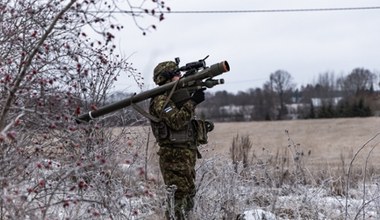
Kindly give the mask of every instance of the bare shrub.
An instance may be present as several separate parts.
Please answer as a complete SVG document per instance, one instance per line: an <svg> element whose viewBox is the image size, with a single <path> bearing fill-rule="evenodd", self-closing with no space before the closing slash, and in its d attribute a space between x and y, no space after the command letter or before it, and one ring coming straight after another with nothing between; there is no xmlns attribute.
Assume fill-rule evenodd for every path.
<svg viewBox="0 0 380 220"><path fill-rule="evenodd" d="M250 168L254 167L254 169L249 169L251 178L259 185L267 185L275 187L280 187L284 185L304 185L314 183L316 182L311 172L307 167L307 158L311 155L311 151L305 152L300 145L293 142L289 135L289 131L285 131L286 136L287 135L289 144L285 147L279 147L276 152L271 152L264 148L263 149L259 157L254 152L252 155L252 159L250 164Z"/></svg>
<svg viewBox="0 0 380 220"><path fill-rule="evenodd" d="M363 158L363 163L355 163L360 152L364 153L364 149L359 149L347 165L347 159L342 154L342 162L337 167L329 168L328 166L317 169L310 169L307 156L311 155L311 151L304 152L301 144L297 144L291 138L287 130L285 133L290 144L273 153L263 149L264 153L260 155L253 153L253 158L248 166L244 166L242 160L236 163L229 158L215 156L201 162L197 169L197 193L193 219L244 219L251 214L259 219L364 219L377 218L380 202L378 182L379 178L378 171L370 164L370 157L379 142L372 139L364 146L370 146ZM348 182L350 187L346 188Z"/></svg>
<svg viewBox="0 0 380 220"><path fill-rule="evenodd" d="M133 133L128 129L123 129L116 137L111 130L94 129L90 131L82 129L69 134L76 142L69 141L63 142L63 140L71 140L67 137L63 139L57 138L56 147L58 151L54 152L37 144L31 145L28 150L15 154L11 153L6 155L7 159L1 161L0 172L8 174L2 176L3 196L1 201L2 215L10 219L22 219L29 218L48 219L58 217L74 219L80 219L105 216L115 219L131 218L135 216L149 216L162 205L165 192L160 186L156 177L151 174L146 174L144 149L146 140L139 140L140 133ZM15 146L9 142L7 151L11 152L10 148ZM77 135L84 138L75 139ZM15 162L16 158L20 162Z"/></svg>
<svg viewBox="0 0 380 220"><path fill-rule="evenodd" d="M372 178L375 173L372 169L368 169L368 165L370 162L370 157L372 153L379 143L376 138L380 135L380 133L377 133L359 148L352 158L349 165L347 170L346 181L346 189L345 194L346 192L345 209L345 218L352 218L348 210L349 208L349 190L352 186L352 182L356 183L359 181L352 181L351 179L357 180L356 176L362 177L361 182L363 184L362 203L355 215L355 219L359 218L360 213L365 220L367 214L365 210L368 205L377 201L380 197L376 194L371 194L367 192L367 180ZM357 158L361 153L366 153L363 168L359 174L354 172L355 168L353 165ZM367 153L363 151L366 148L371 148Z"/></svg>
<svg viewBox="0 0 380 220"><path fill-rule="evenodd" d="M243 164L243 167L248 167L249 163L248 159L249 157L249 153L252 147L252 143L250 140L248 135L243 136L239 138L238 134L233 138L232 143L230 150L232 160L235 165L235 172L237 172L238 167L237 167L240 162L244 163Z"/></svg>
<svg viewBox="0 0 380 220"><path fill-rule="evenodd" d="M113 13L127 6L134 10L149 11L146 15L163 20L162 10L169 10L162 1L140 4L136 7L131 4L120 4L116 1L80 1L76 0L64 1L57 0L47 1L7 1L0 2L0 24L2 33L0 35L0 94L0 219L91 219L95 217L115 219L129 219L133 217L150 214L154 208L161 206L161 190L156 178L146 174L144 148L147 139L139 138L128 128L123 129L116 134L110 127L106 117L87 124L78 125L75 121L76 116L84 111L93 110L105 103L114 82L122 73L132 78L131 82L140 85L141 77L126 59L116 53L114 41L117 31L124 27L113 17ZM136 17L136 24L144 32L154 26L140 27ZM128 115L118 115L121 121L128 121ZM140 14L139 18L145 17Z"/></svg>
<svg viewBox="0 0 380 220"><path fill-rule="evenodd" d="M202 163L198 165L197 172L197 193L195 199L196 202L193 213L194 219L235 219L240 212L242 207L240 207L241 197L241 192L239 187L242 182L239 174L235 172L236 164L232 164L222 158L216 157L211 159L202 161Z"/></svg>

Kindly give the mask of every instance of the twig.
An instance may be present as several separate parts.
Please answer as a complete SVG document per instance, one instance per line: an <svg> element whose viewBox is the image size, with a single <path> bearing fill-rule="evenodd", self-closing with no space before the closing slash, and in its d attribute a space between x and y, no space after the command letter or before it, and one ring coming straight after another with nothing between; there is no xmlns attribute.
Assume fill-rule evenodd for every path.
<svg viewBox="0 0 380 220"><path fill-rule="evenodd" d="M351 161L350 160L350 165L349 165L347 173L346 186L346 190L345 213L345 219L348 219L348 195L349 185L349 181L351 170L353 163L358 155L367 145L369 143L373 140L378 136L380 135L380 133L377 133L376 135L371 138L363 145L358 150L355 154Z"/></svg>
<svg viewBox="0 0 380 220"><path fill-rule="evenodd" d="M147 175L148 171L148 165L147 167L148 161L148 151L150 136L150 130L149 130L147 138L147 141L145 153L145 181L147 181L148 177L147 178L148 173Z"/></svg>
<svg viewBox="0 0 380 220"><path fill-rule="evenodd" d="M365 203L366 191L366 185L367 169L369 158L375 148L379 143L378 141L371 149L367 156L365 163L364 171L363 186L363 201L362 205L363 213L363 219L365 219L365 207L366 201ZM361 211L357 212L360 213L360 212Z"/></svg>

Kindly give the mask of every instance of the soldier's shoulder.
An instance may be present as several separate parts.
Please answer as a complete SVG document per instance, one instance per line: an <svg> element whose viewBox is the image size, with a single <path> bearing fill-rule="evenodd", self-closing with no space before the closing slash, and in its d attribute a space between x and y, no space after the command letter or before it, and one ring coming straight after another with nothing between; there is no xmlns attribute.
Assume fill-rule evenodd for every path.
<svg viewBox="0 0 380 220"><path fill-rule="evenodd" d="M159 95L153 98L152 103L153 101L153 105L157 107L158 106L163 105L166 101L168 97L166 96L168 95L162 94L160 95Z"/></svg>
<svg viewBox="0 0 380 220"><path fill-rule="evenodd" d="M157 96L156 95L153 99L153 102L159 102L163 100L166 101L166 99L169 97L165 94L161 94Z"/></svg>

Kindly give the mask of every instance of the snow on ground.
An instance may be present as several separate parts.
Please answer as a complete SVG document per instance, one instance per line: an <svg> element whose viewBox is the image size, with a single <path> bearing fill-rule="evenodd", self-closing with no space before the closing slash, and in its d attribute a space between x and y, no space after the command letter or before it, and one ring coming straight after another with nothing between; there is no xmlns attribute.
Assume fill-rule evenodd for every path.
<svg viewBox="0 0 380 220"><path fill-rule="evenodd" d="M314 217L311 219L380 219L380 208L377 183L376 184L366 186L367 193L366 198L363 199L363 188L359 188L356 190L350 189L351 198L347 199L342 196L328 196L326 190L314 188L307 188L302 190L306 193L302 195L292 194L284 196L279 196L276 205L284 210L293 210L291 212L303 207L305 214L298 213L298 215L309 215ZM253 208L244 212L239 219L246 220L270 220L293 219L288 217L284 218L272 212L268 211L261 207L262 208ZM347 208L347 218L346 217L346 206ZM271 208L270 205L267 209Z"/></svg>
<svg viewBox="0 0 380 220"><path fill-rule="evenodd" d="M254 210L245 211L242 217L245 220L260 220L264 219L269 220L276 220L278 219L275 214L271 213L272 212L265 211L261 209L252 209Z"/></svg>

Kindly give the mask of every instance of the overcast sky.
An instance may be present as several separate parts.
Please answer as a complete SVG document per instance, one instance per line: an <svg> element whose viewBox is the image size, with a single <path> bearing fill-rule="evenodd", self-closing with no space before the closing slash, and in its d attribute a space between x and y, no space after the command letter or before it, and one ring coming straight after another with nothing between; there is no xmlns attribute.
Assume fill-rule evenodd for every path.
<svg viewBox="0 0 380 220"><path fill-rule="evenodd" d="M217 86L208 91L213 92L223 90L235 93L253 88L261 87L269 79L269 75L279 69L288 71L292 76L295 83L299 86L315 82L321 72L334 72L336 77L349 74L355 67L363 67L376 73L380 73L380 9L368 10L325 11L305 12L227 13L166 14L164 22L156 22L157 30L149 32L144 36L134 25L129 17L125 16L125 28L118 39L119 48L125 56L131 56L130 60L138 70L145 78L145 90L156 87L152 81L152 73L155 66L161 61L172 60L176 57L180 57L182 65L211 55L205 62L210 65L226 60L230 64L231 70L220 77L225 79L225 84ZM270 0L261 1L255 0L166 0L166 4L174 11L270 10L327 8L366 7L380 6L380 2L376 0L315 0L311 1L299 0L276 1ZM120 77L115 88L127 92L141 92L127 77ZM146 18L144 22L152 22Z"/></svg>

